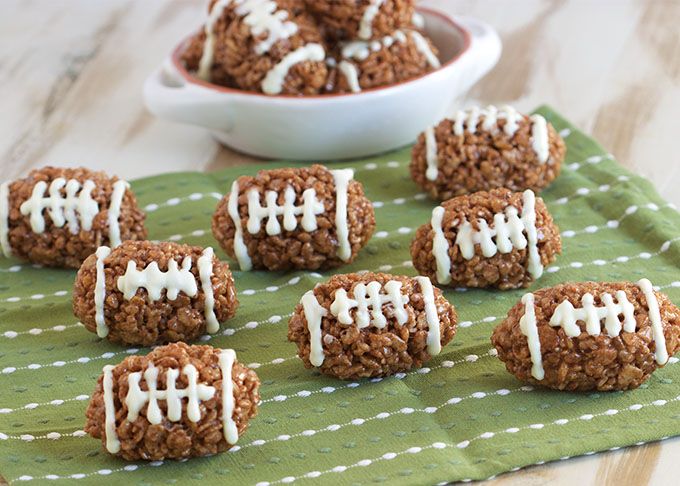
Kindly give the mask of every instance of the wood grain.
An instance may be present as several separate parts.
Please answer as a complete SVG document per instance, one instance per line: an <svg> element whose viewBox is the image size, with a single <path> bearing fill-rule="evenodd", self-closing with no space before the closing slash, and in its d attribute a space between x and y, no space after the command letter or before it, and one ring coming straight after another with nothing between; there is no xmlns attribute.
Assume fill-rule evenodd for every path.
<svg viewBox="0 0 680 486"><path fill-rule="evenodd" d="M218 145L205 130L154 119L143 107L140 86L179 40L199 27L204 16L207 0L3 0L0 4L0 75L2 107L0 111L0 167L4 178L12 179L47 163L59 165L88 165L131 179L160 172L187 170L213 170L254 160ZM504 41L504 53L498 67L452 108L475 103L510 103L525 111L546 102L603 143L627 167L651 179L665 198L680 205L680 163L675 153L678 134L677 114L680 110L680 42L680 1L610 0L432 0L423 3L446 11L480 17L497 27ZM673 484L680 440L668 441L534 467L487 482L494 485L571 484L588 485Z"/></svg>

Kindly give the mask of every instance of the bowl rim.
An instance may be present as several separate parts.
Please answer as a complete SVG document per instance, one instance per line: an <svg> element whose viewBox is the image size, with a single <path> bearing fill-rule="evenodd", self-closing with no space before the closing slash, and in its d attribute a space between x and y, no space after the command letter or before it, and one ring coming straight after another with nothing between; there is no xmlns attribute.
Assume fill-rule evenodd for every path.
<svg viewBox="0 0 680 486"><path fill-rule="evenodd" d="M215 92L259 99L265 99L294 100L304 102L304 100L330 100L348 97L355 99L360 97L396 89L405 85L415 83L428 77L436 75L448 69L454 64L471 48L471 33L457 22L449 15L438 10L426 7L416 7L417 11L438 17L443 20L460 33L463 39L463 45L457 54L440 67L432 71L404 81L386 86L372 88L356 93L345 93L306 95L296 95L290 94L272 95L222 86L205 81L191 74L185 67L181 60L181 54L193 35L188 36L177 45L171 55L171 60L175 69L187 83L197 85Z"/></svg>

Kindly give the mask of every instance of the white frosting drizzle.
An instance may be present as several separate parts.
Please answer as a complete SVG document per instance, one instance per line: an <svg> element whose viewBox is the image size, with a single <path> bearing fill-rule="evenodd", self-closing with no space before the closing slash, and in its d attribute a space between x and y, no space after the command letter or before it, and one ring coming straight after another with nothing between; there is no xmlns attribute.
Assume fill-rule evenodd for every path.
<svg viewBox="0 0 680 486"><path fill-rule="evenodd" d="M328 314L327 310L319 304L312 290L310 290L303 295L301 301L305 318L307 322L307 327L310 334L310 354L309 358L312 365L318 367L322 365L325 357L322 344L321 327L322 318Z"/></svg>
<svg viewBox="0 0 680 486"><path fill-rule="evenodd" d="M113 185L113 189L108 211L109 243L114 248L121 244L119 219L123 197L129 185L126 181L118 180Z"/></svg>
<svg viewBox="0 0 680 486"><path fill-rule="evenodd" d="M316 197L316 192L313 188L307 189L302 193L303 204L295 207L296 193L292 186L288 186L284 192L284 203L281 207L277 204L278 194L274 191L267 191L265 195L265 206L261 207L259 190L255 189L248 190L248 217L247 228L250 234L257 234L261 228L261 220L266 218L267 222L265 229L268 235L277 235L281 233L281 226L278 220L278 216L283 216L283 226L286 231L293 231L298 227L297 215L303 215L300 222L303 229L308 232L315 231L317 227L316 215L322 214L325 210L324 206Z"/></svg>
<svg viewBox="0 0 680 486"><path fill-rule="evenodd" d="M616 291L616 302L611 294L605 293L599 296L603 305L597 307L594 303L594 296L588 292L581 297L581 308L576 308L567 299L560 303L555 309L549 321L550 326L562 328L568 337L577 337L583 332L577 324L577 320L585 323L585 331L588 335L597 336L601 334L602 319L604 322L604 328L609 336L616 337L622 332L636 332L636 321L634 313L634 307L623 290ZM522 296L522 301L525 305L525 312L520 321L520 329L527 338L532 362L532 376L541 381L544 377L540 342L534 310L534 295L529 293ZM642 279L636 283L645 296L655 345L655 356L657 363L663 365L669 360L658 302L651 283L648 279ZM622 325L619 316L624 316Z"/></svg>
<svg viewBox="0 0 680 486"><path fill-rule="evenodd" d="M174 422L180 421L182 417L182 401L185 397L188 401L186 409L188 419L195 423L201 419L200 402L212 399L216 391L214 387L198 383L199 371L191 364L184 365L182 372L187 380L187 387L183 389L176 388L176 381L180 373L178 369L170 368L166 370L166 390L158 390L158 380L159 370L153 363L149 363L147 369L143 372L133 372L128 375L128 383L129 387L125 400L128 411L127 422L133 422L137 419L142 408L146 405L146 417L150 424L160 424L163 419L163 414L158 404L158 400L165 400L167 405L167 420ZM148 391L142 390L140 386L142 375L147 385Z"/></svg>
<svg viewBox="0 0 680 486"><path fill-rule="evenodd" d="M295 65L302 62L309 61L322 62L325 58L325 50L319 43L309 43L289 53L267 73L262 82L262 89L265 94L275 95L281 93L285 79L290 69Z"/></svg>
<svg viewBox="0 0 680 486"><path fill-rule="evenodd" d="M411 22L416 29L421 29L421 30L425 28L425 17L421 14L417 12L414 12L412 16Z"/></svg>
<svg viewBox="0 0 680 486"><path fill-rule="evenodd" d="M106 294L106 285L104 267L104 260L111 252L110 248L106 246L101 246L95 251L96 261L95 265L96 269L96 279L94 292L95 314L96 330L97 334L101 339L108 335L109 331L105 321L104 309Z"/></svg>
<svg viewBox="0 0 680 486"><path fill-rule="evenodd" d="M342 60L339 64L338 67L340 71L347 81L349 87L352 93L356 93L362 91L359 81L359 75L357 67L352 63L346 60Z"/></svg>
<svg viewBox="0 0 680 486"><path fill-rule="evenodd" d="M431 226L434 232L433 247L433 255L435 258L437 269L436 275L438 284L448 284L451 280L451 262L449 254L449 243L443 231L443 218L446 211L441 205L432 210Z"/></svg>
<svg viewBox="0 0 680 486"><path fill-rule="evenodd" d="M510 253L515 248L521 250L527 248L527 270L535 280L543 274L543 267L538 249L538 233L536 227L535 196L532 190L526 190L523 194L523 206L521 218L515 206L508 206L503 213L495 213L491 228L485 219L478 219L479 230L475 230L470 222L466 220L456 222L458 229L454 246L458 246L462 257L469 261L475 254L475 245L480 245L483 256L487 258L493 257L497 252L504 254ZM449 242L444 235L442 223L445 210L440 206L433 210L431 225L434 231L433 246L433 253L437 266L437 276L438 282L444 284L450 282L450 273Z"/></svg>
<svg viewBox="0 0 680 486"><path fill-rule="evenodd" d="M420 287L423 300L425 306L426 320L428 327L428 334L427 339L428 349L428 353L432 356L438 355L441 351L440 322L435 300L434 289L428 277L419 276L415 278Z"/></svg>
<svg viewBox="0 0 680 486"><path fill-rule="evenodd" d="M210 12L204 28L206 36L197 74L198 77L206 81L210 81L211 77L211 69L213 64L215 43L215 36L214 29L215 25L221 17L226 7L230 4L232 0L217 0Z"/></svg>
<svg viewBox="0 0 680 486"><path fill-rule="evenodd" d="M534 305L535 300L533 293L527 293L522 297L521 301L525 306L525 311L519 322L520 330L527 338L532 364L532 376L538 380L544 379L544 370L542 364L542 357Z"/></svg>
<svg viewBox="0 0 680 486"><path fill-rule="evenodd" d="M344 43L341 52L342 57L346 59L354 59L360 61L366 60L371 53L372 52L376 52L384 48L389 48L396 42L405 43L407 40L406 34L401 30L397 30L393 34L383 37L382 39L370 41L361 40L357 40Z"/></svg>
<svg viewBox="0 0 680 486"><path fill-rule="evenodd" d="M358 36L361 39L366 40L370 39L373 35L372 29L374 20L378 13L380 8L385 1L386 0L369 0L369 5L365 9L359 25Z"/></svg>
<svg viewBox="0 0 680 486"><path fill-rule="evenodd" d="M105 424L106 448L110 453L115 454L120 451L120 442L117 436L114 398L113 393L113 380L112 371L115 367L111 365L106 365L103 369L104 376L103 381L103 390L105 410Z"/></svg>
<svg viewBox="0 0 680 486"><path fill-rule="evenodd" d="M531 139L532 143L532 147L538 158L539 162L543 164L547 162L549 158L549 140L547 123L544 117L538 114L534 114L529 118L532 122L532 135Z"/></svg>
<svg viewBox="0 0 680 486"><path fill-rule="evenodd" d="M601 294L600 298L604 305L599 307L594 305L594 296L589 293L584 294L581 299L582 308L575 308L567 299L558 305L550 319L549 324L554 327L562 327L568 337L575 337L581 335L581 328L575 323L582 320L586 325L586 331L589 335L598 336L601 331L601 320L605 321L604 325L608 335L615 337L622 331L627 332L635 332L636 324L634 313L634 307L628 300L626 294L622 289L616 292L616 303L610 293ZM623 314L624 322L622 326L618 316Z"/></svg>
<svg viewBox="0 0 680 486"><path fill-rule="evenodd" d="M438 69L441 65L440 61L434 53L430 45L424 37L423 35L416 31L409 31L409 34L413 40L415 44L416 49L425 57L429 65L433 68Z"/></svg>
<svg viewBox="0 0 680 486"><path fill-rule="evenodd" d="M173 258L168 261L168 270L164 272L159 269L158 263L154 261L141 271L137 270L136 262L132 260L128 261L125 274L117 278L117 286L126 300L132 299L139 288L146 288L149 301L156 301L161 299L162 291L166 289L166 296L168 300L176 300L180 291L191 297L196 296L198 291L195 277L191 271L192 257L187 256L183 259L181 269Z"/></svg>
<svg viewBox="0 0 680 486"><path fill-rule="evenodd" d="M362 282L355 285L352 294L354 299L349 298L345 289L339 288L336 292L330 308L331 314L337 317L339 323L345 325L351 325L355 323L360 330L370 325L380 329L384 328L388 323L382 309L383 305L388 304L392 306L397 322L401 325L408 321L408 314L405 308L409 297L400 293L402 282L390 280L383 287L378 281L373 281L366 284ZM350 315L350 311L356 308L354 320ZM384 292L380 292L384 287Z"/></svg>
<svg viewBox="0 0 680 486"><path fill-rule="evenodd" d="M438 150L435 132L435 127L429 126L425 131L426 153L426 164L427 162L426 178L431 181L436 181L438 174L438 166L439 162L438 157Z"/></svg>
<svg viewBox="0 0 680 486"><path fill-rule="evenodd" d="M647 302L648 312L655 344L655 356L658 364L665 364L669 358L666 346L666 342L661 320L659 305L651 283L648 279L644 278L637 282L637 284L644 294Z"/></svg>
<svg viewBox="0 0 680 486"><path fill-rule="evenodd" d="M56 178L50 183L49 188L45 181L40 181L35 184L30 198L21 204L20 211L23 216L30 215L31 230L36 233L43 233L45 229L45 219L42 212L46 208L55 227L61 228L68 222L69 231L73 234L77 234L81 225L86 232L91 229L93 220L99 211L99 207L96 201L91 197L91 191L95 188L95 184L90 180L85 181L82 186L78 180L72 179ZM65 188L65 197L60 191ZM44 197L46 191L50 193L48 197Z"/></svg>
<svg viewBox="0 0 680 486"><path fill-rule="evenodd" d="M0 184L0 249L5 257L9 258L12 254L11 247L9 243L9 182Z"/></svg>
<svg viewBox="0 0 680 486"><path fill-rule="evenodd" d="M233 414L235 406L234 393L234 389L232 377L232 371L236 356L234 350L230 349L226 349L220 351L219 362L222 378L222 413L223 433L225 438L230 445L236 444L238 440L238 428L233 418Z"/></svg>
<svg viewBox="0 0 680 486"><path fill-rule="evenodd" d="M502 119L506 121L503 130L506 135L512 137L519 127L519 123L522 119L522 115L512 107L505 105L500 108L490 105L483 109L477 107L473 107L466 111L457 111L453 119L453 131L455 135L463 135L466 131L470 133L477 133L480 119L483 115L484 120L481 126L483 130L495 133L498 129L498 121Z"/></svg>
<svg viewBox="0 0 680 486"><path fill-rule="evenodd" d="M350 169L330 170L335 182L336 194L335 220L338 245L338 257L344 261L348 261L351 257L352 250L349 240L348 209L348 190L349 182L354 178L354 171Z"/></svg>
<svg viewBox="0 0 680 486"><path fill-rule="evenodd" d="M250 27L251 33L256 37L268 31L267 38L259 42L255 47L256 54L261 55L269 51L274 44L280 40L289 38L298 31L298 26L293 22L285 20L290 16L286 10L277 10L278 6L275 1L261 0L241 0L235 12L240 16L244 16L244 22Z"/></svg>
<svg viewBox="0 0 680 486"><path fill-rule="evenodd" d="M201 284L204 296L204 313L206 320L206 329L209 334L215 334L219 329L219 323L215 314L214 309L215 300L213 287L211 278L213 274L213 262L214 252L212 248L208 246L203 252L197 263Z"/></svg>
<svg viewBox="0 0 680 486"><path fill-rule="evenodd" d="M234 181L232 185L228 201L228 213L233 222L235 227L234 242L234 253L242 271L249 271L252 267L252 261L248 253L248 249L245 244L243 237L243 230L240 216L238 208L239 186L237 181Z"/></svg>
<svg viewBox="0 0 680 486"><path fill-rule="evenodd" d="M158 390L159 368L150 362L146 370L128 374L128 391L124 400L128 411L126 419L129 423L135 421L146 404L146 419L152 424L160 424L163 420L163 414L158 404L158 400L165 400L167 407L166 419L171 422L179 422L182 418L183 400L187 399L186 412L187 418L195 424L201 420L201 402L211 400L215 395L217 388L198 382L200 376L194 364L187 364L181 369L187 381L187 387L177 389L177 381L181 372L175 368L167 368L165 390ZM238 431L233 415L235 404L232 371L236 356L232 349L220 350L219 365L222 377L222 411L223 435L230 445L236 444L238 440ZM113 373L114 366L106 365L103 369L103 390L105 410L105 430L107 451L115 454L120 451L120 443L116 431L116 414L114 398ZM147 390L142 390L140 384L143 377L147 385Z"/></svg>

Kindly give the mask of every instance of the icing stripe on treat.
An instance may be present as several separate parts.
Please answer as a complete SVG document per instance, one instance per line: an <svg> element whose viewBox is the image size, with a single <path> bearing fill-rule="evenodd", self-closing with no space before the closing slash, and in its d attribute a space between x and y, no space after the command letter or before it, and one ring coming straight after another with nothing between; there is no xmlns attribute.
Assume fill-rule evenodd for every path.
<svg viewBox="0 0 680 486"><path fill-rule="evenodd" d="M505 254L509 253L515 248L521 250L527 248L527 270L534 279L538 279L543 273L543 267L538 249L538 233L536 227L535 198L533 191L527 189L523 194L523 206L521 218L515 206L508 206L503 213L495 213L492 228L485 219L478 219L479 230L475 230L470 222L466 220L457 223L458 229L454 246L458 246L462 257L467 260L473 259L475 252L475 246L479 245L484 257L491 258L498 252ZM434 232L433 245L433 253L437 266L437 279L439 283L445 284L450 282L450 270L449 243L444 234L443 219L445 212L444 208L440 206L433 210L431 224Z"/></svg>
<svg viewBox="0 0 680 486"><path fill-rule="evenodd" d="M433 68L437 69L442 66L439 60L432 50L430 45L424 37L423 35L416 31L409 31L409 34L412 38L415 44L416 48L426 59L429 65Z"/></svg>
<svg viewBox="0 0 680 486"><path fill-rule="evenodd" d="M605 292L599 296L603 305L598 307L594 303L594 296L588 292L581 297L581 308L575 308L571 302L565 300L556 307L549 321L550 326L562 328L568 337L578 337L582 332L576 321L585 322L585 331L588 335L597 336L601 334L603 319L605 330L609 336L616 337L622 332L632 333L636 331L636 321L634 313L634 307L623 290L618 290L616 294L616 302L611 294ZM534 294L528 293L523 296L522 301L525 305L525 312L520 321L520 329L527 338L532 362L532 376L541 381L544 377L541 351L534 308ZM649 319L655 346L655 358L658 364L662 365L667 363L669 358L666 345L658 302L651 283L648 279L642 279L636 283L646 297ZM619 315L623 315L623 326L619 318Z"/></svg>
<svg viewBox="0 0 680 486"><path fill-rule="evenodd" d="M110 247L115 248L121 244L119 219L121 210L122 202L125 192L129 188L129 184L125 181L119 180L113 184L113 189L109 206L108 213L109 239Z"/></svg>
<svg viewBox="0 0 680 486"><path fill-rule="evenodd" d="M458 110L453 119L453 130L454 134L459 136L463 135L466 131L470 133L478 133L478 126L482 115L484 118L481 128L486 131L494 133L498 128L498 121L502 119L506 121L503 130L506 135L512 137L519 127L519 123L524 117L512 107L505 105L499 109L493 105L489 105L486 109L481 109L477 107L473 107L466 111Z"/></svg>
<svg viewBox="0 0 680 486"><path fill-rule="evenodd" d="M275 95L281 93L285 79L292 67L299 63L308 61L321 62L325 60L325 50L319 43L309 43L289 53L277 64L268 72L262 82L262 89L265 94Z"/></svg>
<svg viewBox="0 0 680 486"><path fill-rule="evenodd" d="M661 319L659 304L651 283L648 279L644 278L637 282L637 284L644 294L647 302L648 313L652 330L653 338L655 342L655 356L658 364L665 364L669 358L666 346L666 342Z"/></svg>
<svg viewBox="0 0 680 486"><path fill-rule="evenodd" d="M322 365L325 357L322 342L322 335L321 326L322 318L328 314L327 310L319 304L312 290L310 290L303 295L301 301L305 318L307 322L307 327L310 334L310 353L309 358L312 365L318 367Z"/></svg>
<svg viewBox="0 0 680 486"><path fill-rule="evenodd" d="M386 36L379 40L367 41L362 40L352 41L343 44L341 52L342 57L346 59L354 59L360 61L366 60L372 52L377 52L384 48L390 48L395 42L404 43L407 41L406 35L402 30L397 30L391 35Z"/></svg>
<svg viewBox="0 0 680 486"><path fill-rule="evenodd" d="M233 417L235 405L234 394L234 389L232 377L232 373L233 365L236 359L236 355L234 349L225 349L220 351L219 362L222 378L222 413L223 433L226 440L230 445L236 444L238 440L238 429Z"/></svg>
<svg viewBox="0 0 680 486"><path fill-rule="evenodd" d="M448 284L451 280L450 271L451 273L451 262L449 254L449 243L443 231L443 218L445 211L444 207L438 206L432 210L431 226L434 232L433 247L433 255L435 258L437 269L436 275L438 284Z"/></svg>
<svg viewBox="0 0 680 486"><path fill-rule="evenodd" d="M104 376L103 381L103 388L105 411L105 424L106 446L107 450L114 455L120 451L120 442L117 436L116 427L116 419L113 389L113 380L112 371L115 367L111 365L106 365L103 369Z"/></svg>
<svg viewBox="0 0 680 486"><path fill-rule="evenodd" d="M297 216L301 215L301 227L308 232L315 231L317 227L316 216L323 213L325 209L323 204L316 199L316 192L313 188L307 189L302 194L303 202L302 206L295 206L296 194L292 186L288 186L284 192L284 203L282 207L277 204L278 194L274 191L267 191L265 195L265 206L261 207L259 190L255 189L248 191L248 218L247 228L250 234L255 234L260 231L262 218L267 220L265 229L268 236L281 234L281 226L278 220L278 216L283 216L283 226L286 231L294 231L298 225Z"/></svg>
<svg viewBox="0 0 680 486"><path fill-rule="evenodd" d="M47 208L49 216L55 227L60 228L67 223L71 233L76 234L81 227L88 232L91 228L93 219L99 213L99 207L96 201L91 197L91 191L95 188L95 184L90 180L85 181L82 187L79 181L72 179L56 178L50 183L49 188L45 181L40 181L35 184L30 198L22 203L20 207L21 214L25 216L29 215L32 232L43 233L45 229L45 219L42 212ZM61 190L65 188L66 195L62 195ZM45 197L46 190L50 196Z"/></svg>
<svg viewBox="0 0 680 486"><path fill-rule="evenodd" d="M349 182L354 178L354 171L350 169L330 170L335 182L336 196L335 220L338 245L337 255L342 261L347 261L351 258L352 252L349 240L348 209L348 192Z"/></svg>
<svg viewBox="0 0 680 486"><path fill-rule="evenodd" d="M431 181L435 181L438 176L438 166L439 162L438 157L438 149L435 132L435 127L431 126L425 129L426 157L427 168L426 173L426 178Z"/></svg>
<svg viewBox="0 0 680 486"><path fill-rule="evenodd" d="M5 257L9 258L12 254L9 242L9 182L0 184L0 249Z"/></svg>
<svg viewBox="0 0 680 486"><path fill-rule="evenodd" d="M409 300L407 296L401 294L402 282L392 280L382 285L377 281L356 284L352 292L354 299L348 298L346 290L341 288L336 291L334 299L330 307L331 314L337 318L339 323L345 325L351 325L356 324L359 330L371 326L382 329L388 324L382 309L384 304L391 304L393 308L396 319L399 324L404 324L409 319L405 306ZM354 320L350 315L350 311L356 308Z"/></svg>
<svg viewBox="0 0 680 486"><path fill-rule="evenodd" d="M286 10L277 10L278 6L275 1L251 0L236 0L240 4L236 10L237 15L244 16L244 23L249 26L253 36L260 36L266 32L268 35L265 39L260 41L255 47L256 54L261 55L268 52L275 43L283 39L287 39L293 35L298 31L298 26L293 22L285 20L290 16Z"/></svg>
<svg viewBox="0 0 680 486"><path fill-rule="evenodd" d="M96 278L94 294L96 331L99 337L103 338L107 336L109 331L105 321L104 310L104 305L106 297L106 285L104 268L105 266L104 261L109 255L111 251L109 247L101 246L96 250Z"/></svg>
<svg viewBox="0 0 680 486"><path fill-rule="evenodd" d="M369 4L364 11L359 27L358 36L360 39L367 40L373 36L373 22L378 13L380 8L385 1L386 0L370 0Z"/></svg>
<svg viewBox="0 0 680 486"><path fill-rule="evenodd" d="M352 63L348 61L344 60L339 63L338 67L340 71L345 78L352 93L361 92L361 87L359 81L359 76L357 67Z"/></svg>
<svg viewBox="0 0 680 486"><path fill-rule="evenodd" d="M117 286L119 291L123 292L123 297L127 300L132 299L140 288L146 288L149 301L156 301L161 299L162 291L166 289L166 298L171 301L176 300L180 291L191 297L196 296L198 291L194 275L191 271L192 263L192 256L187 256L183 259L181 268L179 268L176 260L170 259L167 264L168 268L165 272L160 270L157 262L153 261L141 271L137 269L136 262L132 260L128 261L125 274L117 278Z"/></svg>
<svg viewBox="0 0 680 486"><path fill-rule="evenodd" d="M204 295L204 314L206 319L207 325L206 329L209 334L215 334L219 329L219 323L215 314L214 309L215 300L213 287L211 278L213 274L213 262L214 252L212 248L208 247L203 252L197 263L202 288Z"/></svg>
<svg viewBox="0 0 680 486"><path fill-rule="evenodd" d="M526 336L532 363L532 376L538 380L544 379L544 371L542 363L542 357L534 305L534 294L528 293L522 297L521 301L525 306L525 310L524 314L520 320L519 324L521 332Z"/></svg>
<svg viewBox="0 0 680 486"><path fill-rule="evenodd" d="M205 34L206 36L197 74L198 77L206 81L210 81L211 77L211 69L213 64L215 44L215 36L214 29L215 25L221 17L225 9L231 2L231 0L217 0L210 12L205 25Z"/></svg>
<svg viewBox="0 0 680 486"><path fill-rule="evenodd" d="M243 230L240 216L238 208L239 189L238 182L234 181L232 185L228 201L228 212L235 226L234 243L234 253L242 271L249 271L252 267L252 261L248 253L248 249L245 244L243 237Z"/></svg>
<svg viewBox="0 0 680 486"><path fill-rule="evenodd" d="M542 164L547 162L549 158L549 141L547 123L544 117L535 113L529 118L532 122L532 135L531 139L532 143L532 147L538 158L538 159Z"/></svg>
<svg viewBox="0 0 680 486"><path fill-rule="evenodd" d="M432 356L438 355L441 351L440 322L435 300L434 289L428 277L419 276L415 278L419 285L425 308L426 316L426 321L428 325L428 334L427 339L428 349L428 353Z"/></svg>

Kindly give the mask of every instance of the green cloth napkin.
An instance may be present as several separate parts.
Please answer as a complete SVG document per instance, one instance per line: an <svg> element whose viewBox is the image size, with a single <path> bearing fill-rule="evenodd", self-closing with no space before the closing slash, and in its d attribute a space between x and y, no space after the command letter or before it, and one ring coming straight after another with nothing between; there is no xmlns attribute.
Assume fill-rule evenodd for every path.
<svg viewBox="0 0 680 486"><path fill-rule="evenodd" d="M241 305L235 318L225 323L220 333L201 342L236 350L239 360L257 369L262 382L262 406L235 450L220 455L183 462L126 463L107 454L99 442L82 433L86 403L103 366L149 349L125 349L101 340L78 324L71 311L71 290L75 272L38 268L16 261L0 260L0 472L9 482L43 484L47 478L80 485L104 480L134 484L254 484L258 483L347 484L425 484L488 477L525 466L680 435L680 366L675 358L636 391L608 393L564 393L525 386L508 373L491 350L489 335L525 291L445 290L446 297L456 305L460 321L456 338L424 368L385 379L341 382L304 368L293 344L286 341L287 319L302 294L332 273L299 273L234 272ZM680 302L680 214L657 195L649 182L624 170L596 143L548 108L539 109L565 137L568 147L567 161L558 180L542 194L563 234L563 254L532 288L536 289L569 280L635 280L647 276L674 300ZM415 228L429 220L434 203L422 195L408 177L409 148L381 156L333 166L352 167L376 206L377 233L353 264L337 271L377 270L414 276L408 249ZM229 169L212 174L190 173L161 175L131 182L142 207L147 209L150 238L214 247L209 221L218 199L236 176L290 164L272 163Z"/></svg>

